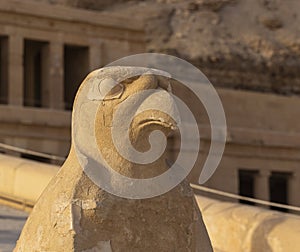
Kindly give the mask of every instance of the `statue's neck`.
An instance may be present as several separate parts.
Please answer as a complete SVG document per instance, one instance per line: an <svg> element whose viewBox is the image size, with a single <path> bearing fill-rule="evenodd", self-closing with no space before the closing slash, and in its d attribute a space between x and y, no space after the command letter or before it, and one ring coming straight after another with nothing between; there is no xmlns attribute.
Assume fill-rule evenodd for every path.
<svg viewBox="0 0 300 252"><path fill-rule="evenodd" d="M140 164L129 161L122 156L118 151L115 146L111 137L111 131L110 127L103 127L102 129L96 132L97 136L97 142L99 150L105 160L111 168L125 176L136 178L147 178L154 177L159 175L168 169L168 166L166 162L166 152L160 158L153 162L149 164ZM135 146L139 146L139 142L135 142ZM125 153L130 157L131 153ZM122 141L122 139L118 140ZM122 142L120 143L122 146ZM125 148L126 151L126 145Z"/></svg>

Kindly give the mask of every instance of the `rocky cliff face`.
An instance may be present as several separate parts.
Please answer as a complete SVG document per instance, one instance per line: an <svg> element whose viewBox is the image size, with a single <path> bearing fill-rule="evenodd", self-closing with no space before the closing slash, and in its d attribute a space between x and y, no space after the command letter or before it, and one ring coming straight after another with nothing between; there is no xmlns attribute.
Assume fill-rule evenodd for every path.
<svg viewBox="0 0 300 252"><path fill-rule="evenodd" d="M150 0L138 1L118 0L114 1L104 0L40 0L55 3L107 12L112 12L145 21L145 29L147 33L147 45L148 51L162 52L172 54L183 58L197 65L206 74L213 84L226 87L276 92L283 94L300 94L300 72L298 71L300 63L300 28L299 24L300 18L300 2L296 0L189 0L185 1L179 0Z"/></svg>

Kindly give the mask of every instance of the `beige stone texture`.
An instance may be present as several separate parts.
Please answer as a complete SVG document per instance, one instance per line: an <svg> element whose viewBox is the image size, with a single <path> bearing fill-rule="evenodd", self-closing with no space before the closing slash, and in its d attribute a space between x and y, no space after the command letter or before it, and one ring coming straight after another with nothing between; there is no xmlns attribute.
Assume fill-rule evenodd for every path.
<svg viewBox="0 0 300 252"><path fill-rule="evenodd" d="M298 11L300 7L300 2L293 0L187 0L149 0L115 1L110 5L106 5L106 1L88 0L60 0L55 3L97 10L101 13L112 13L128 17L134 16L144 22L147 44L147 52L160 52L174 55L187 60L201 69L214 85L238 89L272 92L284 94L299 94L300 86L300 78L298 69L300 52L299 41L300 36Z"/></svg>
<svg viewBox="0 0 300 252"><path fill-rule="evenodd" d="M18 35L14 35L9 39L8 48L8 102L12 105L14 105L21 106L23 101L23 45L23 40L22 36Z"/></svg>
<svg viewBox="0 0 300 252"><path fill-rule="evenodd" d="M286 252L284 251L296 252L300 250L299 235L300 237L300 217L296 215L286 214L274 211L266 210L260 208L225 202L214 200L197 195L196 198L204 217L204 220L207 226L209 235L211 239L213 247L218 251L231 252L237 251L250 252L258 251L271 252Z"/></svg>
<svg viewBox="0 0 300 252"><path fill-rule="evenodd" d="M299 39L300 33L297 24L300 18L295 10L299 9L299 2L294 0L279 1L275 0L246 0L242 1L234 0L147 0L143 1L133 0L120 0L111 2L104 0L38 0L34 2L47 2L53 5L62 5L97 11L103 15L110 15L115 14L131 20L132 16L145 30L147 40L146 47L147 51L163 52L175 55L194 63L204 72L215 85L242 89L272 92L286 94L299 93L299 74L297 68L299 61Z"/></svg>
<svg viewBox="0 0 300 252"><path fill-rule="evenodd" d="M266 251L299 251L297 246L298 242L300 221L299 216L267 210L261 208L248 206L215 200L196 194L196 199L203 215L203 218L215 251L219 252L224 251L236 252L243 251L258 251L262 248ZM58 167L48 165L18 158L10 157L6 155L1 155L1 178L2 178L0 190L0 199L7 197L16 200L26 201L32 205L36 203L37 199L47 185L49 180L57 173ZM26 183L26 186L16 184L15 170L21 166L25 173L26 167L35 171L29 174L31 178L30 183ZM89 205L92 201L86 201L85 204ZM14 192L14 187L19 189Z"/></svg>
<svg viewBox="0 0 300 252"><path fill-rule="evenodd" d="M14 199L18 201L30 204L32 206L34 205L40 196L45 187L50 181L60 168L53 165L46 164L40 165L40 163L36 162L0 154L1 169L0 170L0 195L5 198L6 197L9 199Z"/></svg>
<svg viewBox="0 0 300 252"><path fill-rule="evenodd" d="M212 251L210 241L200 212L196 204L192 190L187 182L183 182L170 191L162 195L152 198L138 200L121 198L111 194L98 187L85 173L78 160L73 146L66 161L60 170L47 187L36 204L30 216L25 225L15 250L24 252L29 251ZM111 127L109 120L120 103L136 92L149 89L155 89L164 86L162 82L167 81L152 75L147 75L121 82L124 87L124 93L117 99L98 101L98 110L95 120L95 136L99 150L113 169L127 176L137 178L152 177L168 169L165 162L164 155L156 161L148 165L141 165L135 164L121 157L114 147L110 131ZM148 147L145 141L150 131L158 129L163 131L167 135L173 128L168 123L169 118L160 119L165 115L152 111L152 120L147 113L132 123L132 130L131 141L138 150L143 151ZM101 71L95 71L86 78L78 92L98 75L101 81ZM81 109L81 103L76 99L74 111ZM118 72L118 67L113 75L121 75L122 71ZM112 177L111 185L119 182ZM74 115L73 120L79 119ZM146 124L142 123L147 120Z"/></svg>
<svg viewBox="0 0 300 252"><path fill-rule="evenodd" d="M300 206L298 194L300 173L299 172L299 149L300 135L298 110L300 101L297 97L284 97L273 94L261 94L253 92L217 89L224 106L228 127L228 134L225 152L221 163L213 177L207 182L207 186L238 194L238 169L259 169L270 174L272 171L287 172L292 173L294 177L290 180L291 186L289 190L289 204ZM66 111L32 108L19 108L11 106L0 105L0 137L1 141L13 145L61 156L66 156L69 151L70 141L70 129L71 113ZM190 175L191 181L196 182L198 178L209 148L210 130L208 123L204 115L199 124L201 139L200 149L201 153L195 168ZM269 178L265 177L264 182L257 181L256 197L262 199L268 199L267 184ZM205 115L199 104L199 114Z"/></svg>
<svg viewBox="0 0 300 252"><path fill-rule="evenodd" d="M228 127L228 137L225 152L221 164L212 178L207 182L207 186L234 193L238 193L238 169L260 169L264 172L281 171L292 173L294 177L290 180L291 186L289 193L289 204L300 206L298 194L299 190L299 144L300 138L299 133L298 113L297 109L300 105L298 97L284 97L272 94L260 94L252 92L217 89L224 106ZM0 140L9 144L63 156L68 154L70 142L70 125L71 117L70 112L35 108L26 108L20 109L16 107L0 105L1 120L0 129ZM190 176L193 182L197 181L206 156L209 147L210 129L204 117L200 124L201 143L200 148L201 154L195 168ZM266 176L263 183L257 182L256 197L262 199L268 199L267 184L268 179Z"/></svg>
<svg viewBox="0 0 300 252"><path fill-rule="evenodd" d="M243 251L260 251L260 247L266 249L265 251L297 251L300 249L296 246L298 243L300 220L298 215L286 214L255 207L248 206L215 200L196 194L196 199L203 215L203 218L215 251L219 252L224 251L236 252ZM47 185L49 180L54 177L58 170L58 167L48 165L18 158L10 157L6 155L1 155L1 172L0 179L2 177L0 191L0 201L6 198L25 203L35 204L39 196ZM15 175L15 170L21 166L26 171L26 167L35 171L30 173L30 183L26 183L26 186L17 184L15 181L22 179L22 176L17 179ZM15 203L10 205L17 207ZM90 204L91 200L85 203ZM15 191L14 188L20 188Z"/></svg>
<svg viewBox="0 0 300 252"><path fill-rule="evenodd" d="M144 36L143 27L140 23L115 15L100 14L96 12L52 5L35 1L22 1L16 0L10 1L0 0L0 38L5 40L1 45L2 57L5 58L1 64L2 77L1 88L5 91L4 98L8 104L0 104L0 141L11 145L66 157L70 149L70 135L71 113L64 110L66 101L64 100L65 90L64 53L65 45L78 46L87 48L87 73L104 65L118 58L134 53L144 52ZM37 108L24 106L24 50L25 40L36 41L43 43L42 60L42 65L41 102L41 107ZM74 92L77 87L75 82L70 91ZM30 91L30 93L34 92L33 86Z"/></svg>
<svg viewBox="0 0 300 252"><path fill-rule="evenodd" d="M165 52L174 53L174 47L180 48L179 55L191 59L197 58L202 55L204 59L199 61L200 67L213 83L225 86L238 86L242 83L249 88L260 86L265 90L272 89L271 84L283 90L291 90L288 85L297 83L297 75L293 76L295 58L298 52L297 42L290 44L298 34L293 15L287 15L298 3L290 1L281 2L275 1L238 1L234 3L230 1L187 1L165 0L158 4L128 2L124 8L118 8L119 0L116 6L90 1L50 1L67 5L98 9L111 9L100 13L30 1L1 1L0 3L0 34L7 39L7 48L10 49L8 70L9 82L9 105L0 105L0 141L8 144L66 157L70 148L70 133L71 115L69 111L64 111L63 90L62 48L65 43L89 47L89 70L92 70L120 57L145 51L144 28L150 37L147 41L147 49L162 47ZM238 193L238 169L261 169L268 173L279 171L292 173L289 192L289 204L300 205L298 194L300 173L298 168L299 158L299 98L219 88L217 90L223 103L228 124L228 139L223 159L219 168L207 185L223 190ZM43 97L43 104L47 105L42 108L22 107L23 100L22 40L24 38L46 42L49 54L48 80L46 90L47 95ZM195 169L190 176L193 182L197 180L209 146L210 129L203 110L200 122L201 153ZM236 23L243 28L249 22L253 36L234 36L232 13L237 20L244 15L235 16L240 11L245 12L251 4L265 17L256 19L250 18ZM233 68L247 66L242 58L230 58L227 50L238 48L237 53L243 54L245 44L245 55L255 62L254 72ZM283 27L272 31L263 25L264 20L273 20L272 13L277 12L282 6L285 11L282 15ZM257 197L264 199L268 198L266 179L258 182ZM223 26L230 27L231 40L226 36L216 41L213 33L208 33L212 28L218 34L224 34ZM273 77L266 74L277 73L281 71L277 63L277 59L284 65L285 60L292 65L280 73L285 76L277 74ZM191 24L191 31L183 30L190 35L202 37L194 39L184 35L182 29L187 26L181 23ZM270 69L259 68L260 59L265 62L271 61ZM143 22L135 21L135 18L149 18L144 27ZM197 41L191 46L185 46L186 42ZM270 9L270 16L263 14ZM218 55L222 60L213 61ZM234 39L242 39L237 44ZM213 20L220 21L214 25ZM276 54L284 55L277 58ZM260 36L269 33L267 37ZM135 17L128 20L128 16ZM223 68L227 66L234 69ZM187 18L181 19L186 14Z"/></svg>

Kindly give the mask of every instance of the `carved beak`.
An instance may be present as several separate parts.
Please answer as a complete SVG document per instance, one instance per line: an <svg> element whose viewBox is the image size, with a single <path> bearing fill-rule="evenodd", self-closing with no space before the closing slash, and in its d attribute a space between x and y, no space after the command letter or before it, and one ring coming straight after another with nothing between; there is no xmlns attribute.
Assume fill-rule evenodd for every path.
<svg viewBox="0 0 300 252"><path fill-rule="evenodd" d="M142 102L137 111L137 115L138 114L143 111L150 111L147 117L140 120L138 124L141 126L153 125L154 124L173 130L177 130L180 122L180 115L178 110L174 99L170 93L163 89L159 88L157 91L150 95Z"/></svg>

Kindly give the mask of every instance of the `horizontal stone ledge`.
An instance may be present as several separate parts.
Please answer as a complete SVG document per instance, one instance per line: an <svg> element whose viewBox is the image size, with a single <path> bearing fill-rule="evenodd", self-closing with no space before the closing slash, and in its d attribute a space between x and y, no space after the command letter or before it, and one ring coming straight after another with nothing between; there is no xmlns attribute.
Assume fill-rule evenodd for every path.
<svg viewBox="0 0 300 252"><path fill-rule="evenodd" d="M300 148L300 134L297 132L290 132L268 129L255 128L227 127L227 133L226 140L227 144L231 143L244 145L244 144L254 146L279 147L282 148ZM211 140L211 129L210 125L204 124L199 124L200 139L203 140ZM194 126L187 122L182 122L184 128L186 132L190 132L189 128ZM200 140L192 135L187 138L191 141L191 145L195 142ZM217 129L216 132L218 136L218 140L223 134L222 129Z"/></svg>
<svg viewBox="0 0 300 252"><path fill-rule="evenodd" d="M100 12L86 10L63 6L46 4L47 3L39 3L32 1L28 1L12 0L8 1L4 0L0 0L0 11L17 13L34 16L45 17L63 20L71 22L77 22L107 26L122 28L135 31L143 30L143 22L137 22L134 20L128 20L128 18L123 17L119 15L114 14L98 13ZM68 13L68 15L65 14Z"/></svg>
<svg viewBox="0 0 300 252"><path fill-rule="evenodd" d="M53 177L59 169L59 167L54 165L47 164L10 156L6 155L0 154L0 197L11 199L18 201L35 203L38 199L42 192Z"/></svg>
<svg viewBox="0 0 300 252"><path fill-rule="evenodd" d="M62 6L46 4L47 3L39 3L27 1L13 0L8 1L4 0L0 0L0 12L6 12L17 13L25 15L43 17L71 22L77 22L110 27L117 28L121 28L134 31L143 31L143 23L133 20L129 20L123 17L113 14L98 13L98 12ZM68 15L65 14L68 13Z"/></svg>
<svg viewBox="0 0 300 252"><path fill-rule="evenodd" d="M299 241L300 233L300 216L289 214L285 214L256 207L248 206L236 203L223 202L198 195L196 195L197 202L202 212L207 229L214 247L221 251L233 252L238 251L248 252L255 251L266 251L279 252L283 251L296 252L300 251L300 245Z"/></svg>
<svg viewBox="0 0 300 252"><path fill-rule="evenodd" d="M11 123L18 123L26 125L43 125L57 127L70 127L71 119L71 111L56 110L44 108L24 107L5 105L0 105L0 111L1 115L0 122Z"/></svg>

